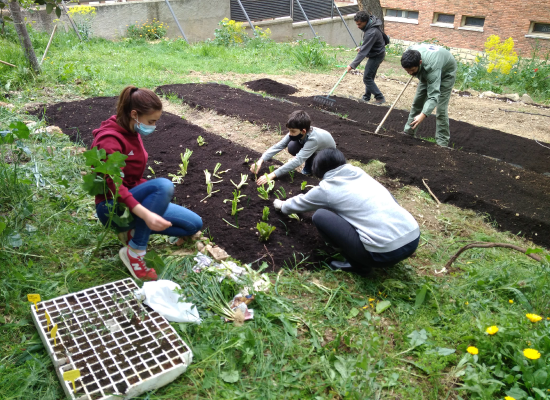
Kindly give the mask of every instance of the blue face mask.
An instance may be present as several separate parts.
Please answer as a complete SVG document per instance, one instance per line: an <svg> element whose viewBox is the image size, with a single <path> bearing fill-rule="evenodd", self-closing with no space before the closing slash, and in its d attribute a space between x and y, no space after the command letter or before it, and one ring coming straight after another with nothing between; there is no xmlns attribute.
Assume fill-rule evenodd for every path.
<svg viewBox="0 0 550 400"><path fill-rule="evenodd" d="M153 125L146 125L142 123L140 123L136 118L135 120L136 122L134 126L134 130L143 136L147 136L154 132L157 126Z"/></svg>

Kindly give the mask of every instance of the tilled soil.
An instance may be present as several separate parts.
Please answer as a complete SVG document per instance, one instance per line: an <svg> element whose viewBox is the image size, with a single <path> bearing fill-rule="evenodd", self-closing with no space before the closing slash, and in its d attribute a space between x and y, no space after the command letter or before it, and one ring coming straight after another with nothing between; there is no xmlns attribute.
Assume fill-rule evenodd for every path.
<svg viewBox="0 0 550 400"><path fill-rule="evenodd" d="M393 121L391 116L383 136L377 136L360 130L374 131L376 125L388 108L368 105L337 97L340 106L347 105L345 111L355 122L332 115L310 106L312 99L301 99L289 96L286 101L268 98L218 84L163 85L157 89L159 93L174 93L190 106L211 109L221 114L238 117L257 124L284 125L289 114L298 108L306 109L311 116L315 125L332 133L340 150L349 158L365 162L375 158L385 163L389 177L400 179L403 184L412 184L424 189L423 178L441 201L489 214L502 228L546 246L550 245L550 177L525 169L521 169L506 163L462 150L451 150L397 133L405 121ZM498 157L489 153L491 145L487 145L487 155L542 172L546 172L548 164L548 155L533 150L531 154L513 157L515 152L520 153L524 142L513 141L508 134L464 124L464 135L470 131L470 139L499 134L502 141L512 148L506 150L506 157L499 153ZM420 134L428 136L429 118ZM452 126L462 124L455 121ZM472 144L480 141L471 139ZM300 105L290 104L289 100ZM523 138L512 137L518 141ZM491 139L496 144L499 140Z"/></svg>
<svg viewBox="0 0 550 400"><path fill-rule="evenodd" d="M293 261L295 253L298 261L302 259L301 253L312 261L318 260L316 249L328 250L311 222L311 214L303 214L301 223L276 212L271 205L276 197L271 193L269 202L259 198L253 174L249 172L249 166L243 163L246 155L252 161L258 159L261 154L211 133L172 114L163 113L154 134L143 139L149 158L148 165L153 168L156 177L168 177L168 173L176 174L179 169L180 155L187 148L193 151L189 164L188 172L182 184L176 185L174 202L192 210L202 217L204 226L217 244L226 250L231 256L244 262L251 262L261 258L273 268L280 268L287 262ZM45 115L49 123L57 125L75 141L82 141L89 147L92 142L92 131L115 112L116 97L102 97L67 103L60 103L47 107ZM247 196L240 200L239 207L245 207L238 215L239 230L228 225L221 218L235 225L235 219L231 215L231 202L222 203L224 199L232 199L235 188L230 181L240 183L240 173L249 174L248 183L241 188L241 194ZM296 173L293 184L288 176L276 181L275 190L283 186L289 197L301 193L300 186L304 179L315 185L313 179ZM220 171L231 169L220 176L224 181L214 185L213 191L220 190L205 201L200 202L206 195L205 168L212 173L217 162L221 164ZM259 242L256 227L261 218L264 206L269 206L270 214L268 223L276 227L267 243ZM199 147L196 139L200 134L208 144ZM261 172L266 172L269 165L281 164L265 162ZM145 175L152 175L147 169ZM219 178L212 177L213 182Z"/></svg>
<svg viewBox="0 0 550 400"><path fill-rule="evenodd" d="M268 94L278 96L291 95L299 91L295 87L288 85L283 84L268 78L259 79L243 83L250 89L258 92L262 91Z"/></svg>

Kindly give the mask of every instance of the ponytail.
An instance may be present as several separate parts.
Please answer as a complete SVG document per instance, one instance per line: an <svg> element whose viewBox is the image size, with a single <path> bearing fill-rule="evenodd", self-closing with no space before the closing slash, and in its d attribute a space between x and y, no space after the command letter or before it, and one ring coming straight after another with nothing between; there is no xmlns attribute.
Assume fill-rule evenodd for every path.
<svg viewBox="0 0 550 400"><path fill-rule="evenodd" d="M133 109L138 113L138 116L156 111L162 111L162 103L157 95L152 91L148 89L140 89L134 86L128 86L124 88L119 96L117 104L117 123L126 130L130 131L130 122L131 118L130 114Z"/></svg>

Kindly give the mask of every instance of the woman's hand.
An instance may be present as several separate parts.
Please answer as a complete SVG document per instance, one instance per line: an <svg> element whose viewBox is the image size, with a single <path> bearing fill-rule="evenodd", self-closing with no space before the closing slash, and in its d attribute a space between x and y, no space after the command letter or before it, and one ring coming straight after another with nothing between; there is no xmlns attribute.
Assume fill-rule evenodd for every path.
<svg viewBox="0 0 550 400"><path fill-rule="evenodd" d="M144 207L140 204L132 209L132 213L144 220L146 224L151 230L159 232L164 230L172 226L172 223L168 221L159 215L150 211Z"/></svg>
<svg viewBox="0 0 550 400"><path fill-rule="evenodd" d="M268 178L270 180L274 180L276 177L275 173L273 172L268 175L267 174L267 179L265 175L264 175L259 178L258 178L256 182L258 186L260 186L268 182Z"/></svg>
<svg viewBox="0 0 550 400"><path fill-rule="evenodd" d="M255 174L257 174L261 168L263 161L262 159L261 159L256 162L257 163L252 164L250 171Z"/></svg>

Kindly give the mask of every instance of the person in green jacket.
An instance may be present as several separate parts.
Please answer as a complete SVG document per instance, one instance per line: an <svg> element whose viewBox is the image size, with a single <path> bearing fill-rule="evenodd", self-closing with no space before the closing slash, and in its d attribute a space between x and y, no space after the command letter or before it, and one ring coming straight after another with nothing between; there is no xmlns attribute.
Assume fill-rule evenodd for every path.
<svg viewBox="0 0 550 400"><path fill-rule="evenodd" d="M419 78L419 82L408 120L404 129L405 133L414 136L420 123L430 115L436 107L436 143L441 146L447 147L450 139L448 107L451 94L456 78L457 64L452 54L447 50L441 47L429 44L412 45L401 57L401 64L408 74Z"/></svg>

